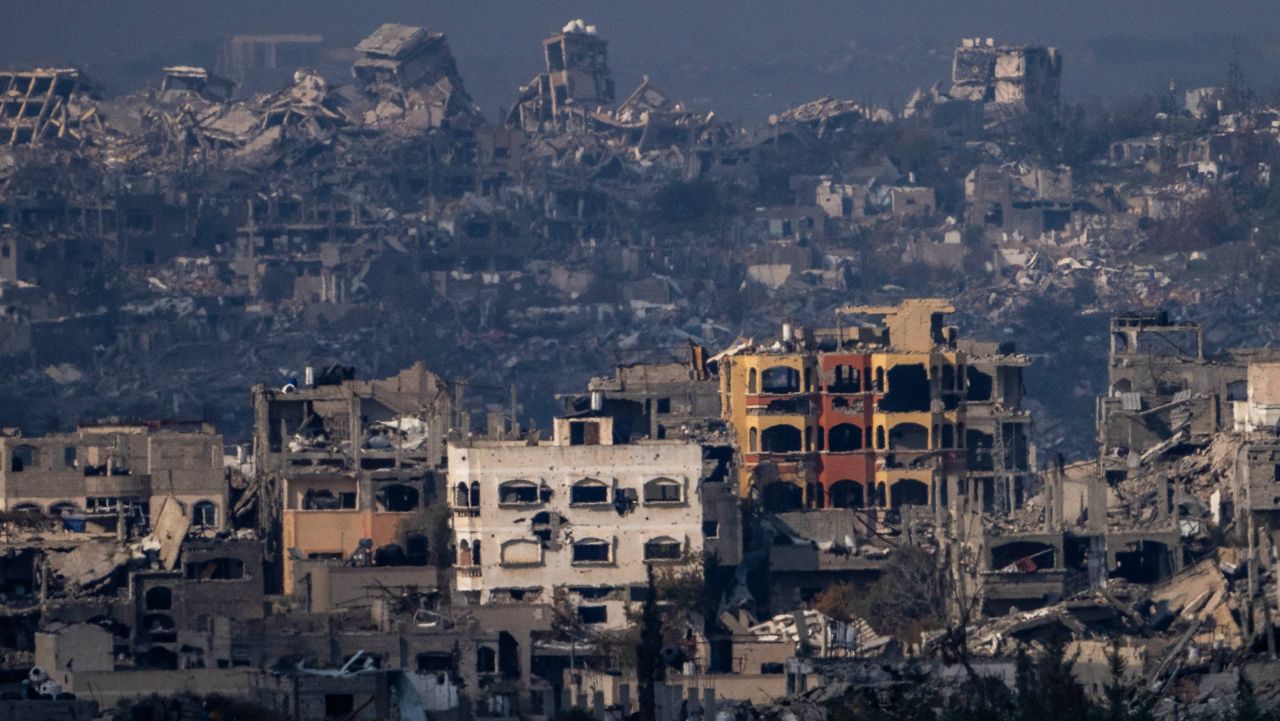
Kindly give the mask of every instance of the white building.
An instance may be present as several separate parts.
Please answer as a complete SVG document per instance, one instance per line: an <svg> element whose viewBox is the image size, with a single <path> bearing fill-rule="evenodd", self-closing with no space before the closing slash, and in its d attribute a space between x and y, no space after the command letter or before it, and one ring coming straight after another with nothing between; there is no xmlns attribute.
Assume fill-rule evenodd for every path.
<svg viewBox="0 0 1280 721"><path fill-rule="evenodd" d="M650 564L675 564L702 554L704 525L700 484L703 466L701 445L676 441L648 441L614 445L611 417L558 418L552 443L531 444L524 441L476 441L448 448L448 462L454 541L457 548L456 591L481 603L517 601L552 602L560 588L585 623L617 628L627 626L626 611L630 604L637 612Z"/></svg>

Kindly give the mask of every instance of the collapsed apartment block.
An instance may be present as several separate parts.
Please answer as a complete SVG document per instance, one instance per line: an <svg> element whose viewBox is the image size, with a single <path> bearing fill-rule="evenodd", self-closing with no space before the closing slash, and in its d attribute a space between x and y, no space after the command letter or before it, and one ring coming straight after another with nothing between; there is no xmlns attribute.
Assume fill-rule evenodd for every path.
<svg viewBox="0 0 1280 721"><path fill-rule="evenodd" d="M1125 473L1177 448L1202 447L1217 433L1234 427L1233 403L1246 400L1251 364L1276 360L1280 354L1270 349L1234 349L1213 357L1205 354L1203 331L1197 323L1173 321L1164 313L1121 315L1111 321L1111 350L1108 367L1109 396L1099 400L1098 410L1100 453L1109 478L1123 478Z"/></svg>
<svg viewBox="0 0 1280 721"><path fill-rule="evenodd" d="M55 144L78 146L86 140L84 129L91 126L100 132L102 124L93 101L100 95L100 88L76 68L44 68L27 71L0 71L0 144L9 146Z"/></svg>
<svg viewBox="0 0 1280 721"><path fill-rule="evenodd" d="M965 352L957 348L954 329L944 328L942 318L954 310L943 301L916 300L894 307L844 307L839 316L883 316L885 325L820 330L811 337L801 336L792 324L784 325L782 338L770 344L742 343L713 358L719 363L724 415L732 424L743 459L739 481L740 495L758 495L768 510L835 507L896 509L904 505L946 506L949 495L973 493L975 498L1022 498L1021 476L1014 476L1013 488L1000 484L1000 490L966 485L966 449L970 442L977 443L979 430L966 428L967 389L971 380ZM1021 435L1022 424L1012 424L1014 456L1025 470L1030 442Z"/></svg>
<svg viewBox="0 0 1280 721"><path fill-rule="evenodd" d="M304 378L272 390L258 384L253 390L255 421L254 454L260 529L272 543L279 543L281 588L287 593L295 591L297 563L309 560L329 560L360 565L426 565L430 554L438 558L443 549L431 549L419 514L440 498L446 440L460 422L454 414L456 388L418 363L388 379L356 381L353 368L337 366L307 371Z"/></svg>
<svg viewBox="0 0 1280 721"><path fill-rule="evenodd" d="M414 115L424 116L409 124L429 128L441 127L453 117L475 114L476 110L465 90L453 56L443 33L429 31L424 28L386 23L356 45L357 58L352 65L352 73L365 92L383 98L370 113L379 121L391 118L402 124Z"/></svg>
<svg viewBox="0 0 1280 721"><path fill-rule="evenodd" d="M1046 168L1010 166L978 165L965 179L966 224L984 229L990 234L1036 240L1047 233L1066 231L1073 218L1073 202L1072 173L1070 167Z"/></svg>
<svg viewBox="0 0 1280 721"><path fill-rule="evenodd" d="M952 84L949 93L952 98L1015 107L1043 112L1056 113L1060 103L1061 57L1056 48L1033 46L997 46L992 38L965 38L954 52L952 70Z"/></svg>
<svg viewBox="0 0 1280 721"><path fill-rule="evenodd" d="M508 120L509 124L532 132L545 124L559 125L568 122L584 123L587 113L604 106L611 106L615 101L615 86L608 64L608 42L598 34L596 26L584 24L582 20L577 19L566 24L560 33L543 40L545 71L521 88Z"/></svg>

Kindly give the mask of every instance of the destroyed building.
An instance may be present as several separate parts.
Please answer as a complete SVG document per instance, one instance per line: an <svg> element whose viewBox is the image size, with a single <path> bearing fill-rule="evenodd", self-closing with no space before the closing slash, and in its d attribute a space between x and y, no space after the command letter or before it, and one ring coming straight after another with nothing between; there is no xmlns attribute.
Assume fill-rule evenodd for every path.
<svg viewBox="0 0 1280 721"><path fill-rule="evenodd" d="M1072 174L1069 168L1023 168L980 165L965 178L965 196L968 224L1001 234L1014 235L1024 238L1038 238L1047 232L1063 232L1072 220L1073 204Z"/></svg>
<svg viewBox="0 0 1280 721"><path fill-rule="evenodd" d="M224 472L222 438L206 424L168 425L108 421L95 424L82 424L75 433L29 438L18 435L0 436L0 451L6 461L0 469L0 484L6 511L47 516L65 531L129 535L129 528L148 528L166 497L177 501L191 525L215 531L228 527L229 491Z"/></svg>
<svg viewBox="0 0 1280 721"><path fill-rule="evenodd" d="M454 413L454 388L419 363L386 380L356 381L352 368L339 366L307 370L307 375L276 390L257 385L253 392L255 419L254 465L257 476L256 494L245 499L259 505L262 532L280 544L282 589L293 591L297 561L325 559L346 560L358 554L372 564L375 555L389 552L406 562L425 566L429 553L441 554L442 549L429 549L427 535L412 526L417 512L441 500L446 439L460 424Z"/></svg>
<svg viewBox="0 0 1280 721"><path fill-rule="evenodd" d="M580 18L565 25L561 32L545 39L543 43L545 71L521 88L508 122L527 131L537 130L543 123L560 124L570 122L583 123L587 114L603 106L611 106L615 101L615 86L608 63L608 42L598 34L597 26L584 24Z"/></svg>
<svg viewBox="0 0 1280 721"><path fill-rule="evenodd" d="M1232 428L1234 404L1248 399L1250 369L1255 362L1275 361L1277 354L1269 349L1235 349L1219 355L1206 355L1202 328L1197 323L1172 321L1167 314L1129 314L1112 319L1108 397L1099 400L1099 428L1102 459L1110 475L1122 477L1128 469L1178 447L1203 446L1218 432Z"/></svg>
<svg viewBox="0 0 1280 721"><path fill-rule="evenodd" d="M965 38L955 50L952 67L952 83L949 93L952 98L984 103L1013 106L1040 112L1056 113L1060 102L1060 87L1062 68L1061 58L1056 48L1033 46L997 46L993 38Z"/></svg>
<svg viewBox="0 0 1280 721"><path fill-rule="evenodd" d="M102 124L93 101L99 96L100 88L77 68L43 68L27 71L0 71L0 144L11 146L26 145L62 144L77 146L86 141L85 129L92 126L101 131Z"/></svg>
<svg viewBox="0 0 1280 721"><path fill-rule="evenodd" d="M617 436L625 439L645 437L660 440L667 438L699 438L705 440L724 430L718 385L714 374L708 366L706 351L700 346L690 343L682 360L664 363L634 363L617 366L614 377L595 377L588 383L588 394L570 394L562 397L566 412L572 414L589 410L594 398L612 418Z"/></svg>

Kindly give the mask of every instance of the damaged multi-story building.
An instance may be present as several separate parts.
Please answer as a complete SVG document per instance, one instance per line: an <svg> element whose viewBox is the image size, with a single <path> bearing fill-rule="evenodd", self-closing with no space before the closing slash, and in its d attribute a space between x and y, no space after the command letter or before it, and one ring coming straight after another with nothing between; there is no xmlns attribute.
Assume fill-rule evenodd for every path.
<svg viewBox="0 0 1280 721"><path fill-rule="evenodd" d="M987 355L987 372L973 372L957 342L956 329L943 326L943 316L955 310L944 301L916 300L894 307L847 306L839 310L839 319L855 316L883 317L883 326L857 325L801 334L793 324L784 324L782 337L771 343L742 343L717 356L724 414L732 424L743 460L738 484L741 495L756 494L773 510L833 507L873 507L895 509L903 505L943 506L957 493L1002 502L1007 509L1023 497L1025 471L1030 469L1030 442L1023 423L999 423L1002 433L990 434L966 424L969 398L1017 412L1021 389L1016 363ZM1003 439L1000 457L1018 471L993 484L989 469L978 472L985 481L966 485L967 450L994 448L993 436ZM985 426L995 425L994 414L987 414ZM980 386L973 395L968 389L976 379ZM996 390L1006 395L992 399Z"/></svg>
<svg viewBox="0 0 1280 721"><path fill-rule="evenodd" d="M1073 202L1072 173L1070 168L1040 168L980 165L965 178L965 196L968 224L998 235L1037 239L1045 234L1066 230L1073 217Z"/></svg>
<svg viewBox="0 0 1280 721"><path fill-rule="evenodd" d="M134 528L149 528L166 497L175 500L193 525L215 531L228 527L229 490L224 467L222 438L207 424L154 424L113 420L81 425L74 433L27 437L17 434L0 437L0 451L6 461L0 469L0 487L6 511L47 515L67 530L128 535Z"/></svg>
<svg viewBox="0 0 1280 721"><path fill-rule="evenodd" d="M1216 433L1233 428L1233 404L1247 399L1250 369L1255 363L1276 361L1280 355L1272 349L1233 349L1217 355L1206 355L1202 328L1196 323L1171 320L1167 313L1122 315L1112 319L1108 377L1109 394L1098 402L1099 439L1102 461L1110 478L1123 478L1127 470L1180 447L1205 446Z"/></svg>
<svg viewBox="0 0 1280 721"><path fill-rule="evenodd" d="M419 363L388 379L357 381L350 367L308 368L304 377L278 388L254 387L253 395L255 419L254 460L257 488L252 498L259 506L260 529L279 545L281 588L287 593L295 591L298 564L305 561L346 560L356 556L369 566L378 561L426 565L429 553L442 554L443 549L429 547L429 533L422 526L421 511L441 501L446 440L459 424L454 405L456 388Z"/></svg>
<svg viewBox="0 0 1280 721"><path fill-rule="evenodd" d="M568 123L583 124L590 113L615 102L615 87L608 61L608 42L600 36L596 26L586 24L579 18L565 25L561 32L545 39L543 43L545 71L521 88L508 120L513 126L534 132L544 123L559 125Z"/></svg>
<svg viewBox="0 0 1280 721"><path fill-rule="evenodd" d="M992 38L965 38L955 50L952 67L952 82L949 94L952 98L978 102L1018 107L1039 112L1056 113L1060 103L1060 89L1062 62L1057 49L1035 46L997 46Z"/></svg>
<svg viewBox="0 0 1280 721"><path fill-rule="evenodd" d="M696 563L711 542L724 538L724 560L736 563L738 548L731 534L739 533L736 503L711 503L710 494L731 498L724 471L710 479L702 445L690 440L630 439L615 426L615 418L604 410L600 391L594 391L595 402L589 410L557 419L552 440L473 441L449 445L449 496L457 555L455 593L481 604L505 601L552 603L561 593L584 625L623 629L628 623L628 611L643 599L649 566ZM712 457L708 466L714 474L720 461Z"/></svg>

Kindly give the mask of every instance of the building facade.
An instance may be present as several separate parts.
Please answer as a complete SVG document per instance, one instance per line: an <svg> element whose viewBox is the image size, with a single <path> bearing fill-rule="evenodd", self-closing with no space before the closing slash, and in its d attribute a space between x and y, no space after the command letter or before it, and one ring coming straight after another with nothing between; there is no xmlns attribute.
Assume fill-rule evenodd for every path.
<svg viewBox="0 0 1280 721"><path fill-rule="evenodd" d="M524 441L478 441L450 446L448 467L454 541L457 552L455 592L482 604L519 601L570 603L581 622L596 627L625 628L627 608L642 600L650 565L677 565L699 557L703 550L704 519L701 492L703 453L700 444L675 441L648 441L615 445L611 416L592 415L557 420L554 441L534 444Z"/></svg>
<svg viewBox="0 0 1280 721"><path fill-rule="evenodd" d="M69 520L63 525L77 530L124 533L131 527L148 526L166 496L178 500L194 527L217 531L227 527L228 484L224 473L222 437L205 424L188 426L106 422L82 425L77 431L29 438L15 435L0 437L0 450L5 462L0 465L0 500L5 510L34 512Z"/></svg>
<svg viewBox="0 0 1280 721"><path fill-rule="evenodd" d="M844 307L839 315L883 318L883 325L821 330L811 336L786 323L781 339L768 344L742 343L717 356L724 414L732 425L743 460L739 475L739 492L743 497L758 493L768 510L833 507L894 507L946 503L946 479L965 479L966 402L968 370L965 352L956 346L956 329L943 327L943 317L954 310L942 300L913 300L896 307Z"/></svg>

